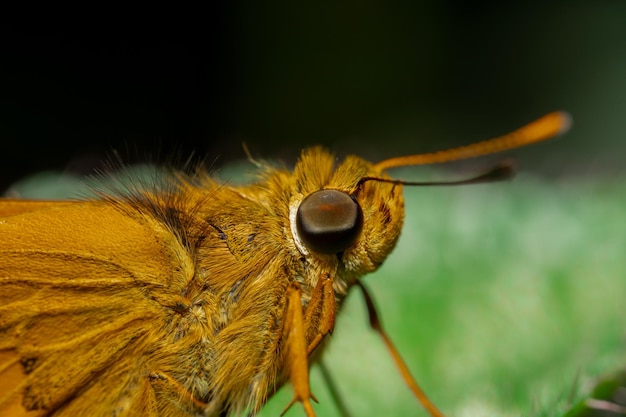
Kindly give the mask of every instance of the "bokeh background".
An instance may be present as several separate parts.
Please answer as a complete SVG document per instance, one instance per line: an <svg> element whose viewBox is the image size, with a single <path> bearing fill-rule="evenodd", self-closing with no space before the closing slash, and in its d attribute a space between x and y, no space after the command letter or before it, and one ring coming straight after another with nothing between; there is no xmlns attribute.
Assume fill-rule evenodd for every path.
<svg viewBox="0 0 626 417"><path fill-rule="evenodd" d="M244 1L211 5L209 11L152 10L141 16L104 19L100 11L78 11L82 18L64 21L50 18L46 23L17 19L0 24L0 156L0 189L22 196L68 196L81 191L68 174L86 175L112 155L130 163L198 155L217 168L244 159L243 141L255 157L281 160L290 165L304 146L322 144L340 154L355 153L372 160L466 144L509 131L551 110L565 109L574 116L574 129L561 139L511 152L520 165L520 179L512 183L456 189L407 191L407 223L398 248L380 272L366 279L378 297L384 320L418 378L443 410L453 416L558 415L588 394L598 377L620 371L626 363L626 257L626 190L626 1L532 1L518 2L406 1L364 2L311 3ZM341 391L354 415L423 415L398 378L379 341L368 332L359 297L351 297L330 346L329 359ZM449 164L444 171L398 170L400 178L421 179L465 175L502 158L498 155L477 162ZM321 399L321 416L337 415L317 371L313 371L314 391ZM36 192L24 178L42 171L60 172L62 181L35 178ZM262 415L277 415L291 398L287 390ZM238 175L239 169L221 172L226 177Z"/></svg>
<svg viewBox="0 0 626 417"><path fill-rule="evenodd" d="M191 152L224 162L244 156L240 143L247 142L255 156L292 161L302 147L321 143L340 153L358 153L373 159L467 143L508 131L551 110L566 109L574 115L576 127L565 141L520 151L518 157L537 162L539 170L576 175L599 174L623 170L626 94L626 3L619 1L531 1L519 2L405 1L365 2L302 3L245 1L211 5L210 10L153 10L140 17L108 16L103 10L76 11L80 18L37 21L6 16L0 30L2 62L0 66L0 138L6 162L1 165L0 186L6 186L26 173L43 169L65 169L88 173L93 163L115 150L128 160L178 149L184 156Z"/></svg>

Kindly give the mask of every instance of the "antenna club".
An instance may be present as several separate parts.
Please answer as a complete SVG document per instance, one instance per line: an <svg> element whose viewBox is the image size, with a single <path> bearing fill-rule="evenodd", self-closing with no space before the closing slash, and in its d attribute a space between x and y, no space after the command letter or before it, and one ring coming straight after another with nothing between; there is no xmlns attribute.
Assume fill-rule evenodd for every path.
<svg viewBox="0 0 626 417"><path fill-rule="evenodd" d="M559 130L557 134L558 135L562 135L568 132L571 128L573 123L573 119L570 113L569 113L565 111L558 111L554 113L560 118L560 121L561 127Z"/></svg>
<svg viewBox="0 0 626 417"><path fill-rule="evenodd" d="M431 164L447 162L464 159L472 158L495 153L539 142L564 133L568 131L572 124L572 118L567 112L557 111L548 114L512 132L498 137L468 145L436 152L398 157L385 160L375 164L376 168L381 171L391 168L403 166Z"/></svg>

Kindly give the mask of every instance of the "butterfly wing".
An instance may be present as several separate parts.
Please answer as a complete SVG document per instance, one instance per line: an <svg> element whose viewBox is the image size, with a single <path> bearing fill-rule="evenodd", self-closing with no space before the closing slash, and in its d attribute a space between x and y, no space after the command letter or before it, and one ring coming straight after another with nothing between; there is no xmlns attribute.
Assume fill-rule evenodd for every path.
<svg viewBox="0 0 626 417"><path fill-rule="evenodd" d="M36 200L21 200L17 199L13 200L9 199L0 200L0 218L13 216L41 210L49 208L69 207L78 203L71 201L58 201Z"/></svg>
<svg viewBox="0 0 626 417"><path fill-rule="evenodd" d="M185 251L179 249L175 238L145 218L134 217L102 202L66 203L46 203L5 201L0 203L0 341L0 415L13 417L31 415L71 416L82 415L169 415L166 409L157 409L154 391L150 383L151 364L149 360L152 343L160 338L171 310L164 307L168 302L174 303L166 289L178 287L173 280L185 280L169 271L176 270L184 274Z"/></svg>

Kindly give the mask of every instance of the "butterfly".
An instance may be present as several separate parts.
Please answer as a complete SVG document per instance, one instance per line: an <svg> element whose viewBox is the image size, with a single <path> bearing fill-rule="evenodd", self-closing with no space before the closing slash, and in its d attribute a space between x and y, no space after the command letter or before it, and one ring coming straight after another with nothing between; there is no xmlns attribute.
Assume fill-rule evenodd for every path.
<svg viewBox="0 0 626 417"><path fill-rule="evenodd" d="M98 197L75 201L0 200L0 415L8 416L223 416L257 412L280 387L290 382L295 393L291 405L300 402L307 416L315 416L308 376L310 366L323 352L324 342L333 331L338 309L351 288L360 287L365 297L372 327L381 335L407 384L432 416L444 416L424 395L380 324L370 296L359 278L381 266L396 244L402 228L404 213L402 185L452 185L494 181L511 175L510 166L498 166L483 175L463 181L425 184L394 179L386 171L394 167L444 162L487 154L539 141L563 132L569 125L569 115L555 111L507 135L453 150L395 158L373 163L352 155L339 162L332 154L319 146L304 150L292 171L261 165L258 182L235 187L217 182L204 172L189 174L174 171L151 184L140 181L96 190Z"/></svg>

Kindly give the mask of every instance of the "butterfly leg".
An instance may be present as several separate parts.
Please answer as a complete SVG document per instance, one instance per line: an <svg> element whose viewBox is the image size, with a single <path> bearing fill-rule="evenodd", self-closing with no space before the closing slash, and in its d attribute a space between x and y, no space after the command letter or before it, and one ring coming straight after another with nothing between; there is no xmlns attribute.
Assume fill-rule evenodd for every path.
<svg viewBox="0 0 626 417"><path fill-rule="evenodd" d="M326 385L328 391L331 397L337 408L339 416L344 417L351 417L351 415L346 404L343 400L337 386L332 376L330 371L323 361L324 360L320 360L318 364L317 364L321 372L322 377Z"/></svg>
<svg viewBox="0 0 626 417"><path fill-rule="evenodd" d="M304 321L308 343L307 348L307 353L309 357L322 341L325 336L331 333L334 328L336 312L336 303L331 276L325 276L319 280L312 293L311 298L304 314Z"/></svg>
<svg viewBox="0 0 626 417"><path fill-rule="evenodd" d="M309 380L309 363L308 359L312 352L316 349L327 334L331 333L334 327L336 311L336 303L330 275L319 279L312 293L304 315L302 311L301 290L297 284L292 284L287 290L287 312L286 319L288 364L290 372L290 378L293 385L295 394L293 399L283 412L283 414L296 402L302 402L308 417L315 416L309 399L317 400L310 391Z"/></svg>
<svg viewBox="0 0 626 417"><path fill-rule="evenodd" d="M356 285L361 289L364 296L368 312L371 327L380 335L384 342L403 378L405 383L429 414L433 417L445 417L443 413L436 407L426 395L409 371L408 367L402 358L399 352L385 331L382 327L380 320L372 299L363 283L357 281Z"/></svg>
<svg viewBox="0 0 626 417"><path fill-rule="evenodd" d="M208 404L198 399L178 382L173 378L167 374L162 372L151 372L149 376L150 382L154 388L156 388L160 391L167 391L175 393L177 398L179 398L185 403L193 405L194 408L199 409L204 409Z"/></svg>
<svg viewBox="0 0 626 417"><path fill-rule="evenodd" d="M310 401L312 397L315 401L315 398L310 391L309 378L309 373L306 338L301 299L301 290L297 283L292 283L287 290L287 306L285 328L286 333L287 363L290 375L290 379L294 389L294 397L281 414L281 417L296 402L301 402L308 417L316 417Z"/></svg>

